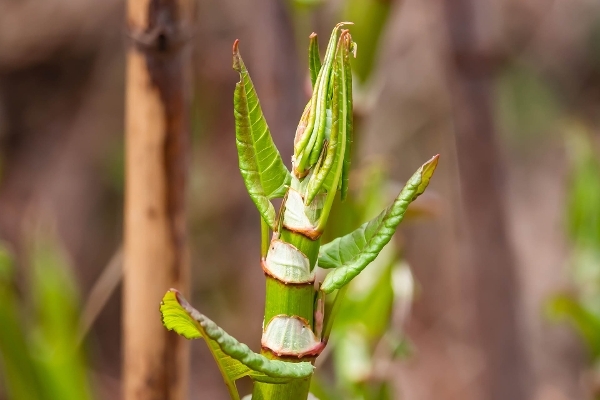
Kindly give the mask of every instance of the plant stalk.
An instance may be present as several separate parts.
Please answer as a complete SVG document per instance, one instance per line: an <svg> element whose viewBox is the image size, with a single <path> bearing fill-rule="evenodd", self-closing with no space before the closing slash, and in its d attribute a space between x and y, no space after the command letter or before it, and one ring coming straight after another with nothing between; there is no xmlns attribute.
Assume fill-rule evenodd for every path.
<svg viewBox="0 0 600 400"><path fill-rule="evenodd" d="M314 333L314 307L315 293L314 282L299 284L287 283L267 274L266 279L266 295L264 321L265 327L273 317L281 315L300 317L309 322L310 328ZM285 384L274 384L255 382L252 400L272 400L277 399L304 400L308 397L310 386L310 378L301 380L295 380ZM311 272L315 268L321 242L320 237L314 240L301 233L295 232L281 225L279 235L279 240L292 245L308 257ZM278 356L268 349L263 347L261 354L269 358L292 362L309 361L314 363L315 355L305 355L300 357ZM281 206L286 207L287 202Z"/></svg>

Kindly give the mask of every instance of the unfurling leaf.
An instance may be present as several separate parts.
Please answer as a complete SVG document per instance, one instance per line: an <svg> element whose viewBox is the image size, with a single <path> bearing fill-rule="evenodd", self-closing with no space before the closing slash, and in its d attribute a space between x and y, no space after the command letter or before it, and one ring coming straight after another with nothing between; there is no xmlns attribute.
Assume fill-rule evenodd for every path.
<svg viewBox="0 0 600 400"><path fill-rule="evenodd" d="M332 85L331 78L339 34L341 27L351 23L343 22L336 25L333 31L328 45L323 64L320 69L315 81L312 97L309 101L310 105L306 107L305 112L307 112L306 118L302 118L301 123L305 127L302 129L298 129L296 133L294 152L294 173L299 178L306 176L308 172L317 162L323 149L323 144L327 136L326 128L327 124L326 122L327 110L331 108L330 95L332 91Z"/></svg>
<svg viewBox="0 0 600 400"><path fill-rule="evenodd" d="M349 71L349 54L352 42L348 31L344 30L340 36L336 48L330 87L332 99L331 103L332 117L331 130L328 144L324 150L326 154L324 161L316 167L307 187L305 203L309 205L323 187L328 191L336 193L342 172L343 158L345 154L348 112L347 91L347 82L352 77L345 74Z"/></svg>
<svg viewBox="0 0 600 400"><path fill-rule="evenodd" d="M323 268L336 268L325 279L321 288L326 294L340 288L351 281L355 277L370 263L374 260L382 249L390 240L398 225L402 220L409 204L424 192L437 165L439 156L436 155L421 167L409 180L392 205L387 208L374 219L362 225L352 233L336 239L320 248L318 265Z"/></svg>
<svg viewBox="0 0 600 400"><path fill-rule="evenodd" d="M341 186L341 201L345 200L347 196L349 184L349 175L351 162L353 142L353 106L352 83L352 73L349 60L349 55L347 52L344 56L348 59L344 63L344 73L346 85L346 93L345 97L347 113L346 116L346 140L345 153L343 159L343 166ZM355 59L356 57L356 43L352 42L351 48L349 50L353 52Z"/></svg>
<svg viewBox="0 0 600 400"><path fill-rule="evenodd" d="M314 88L317 78L319 72L321 68L321 61L319 51L317 34L313 32L309 37L310 41L309 48L309 68L311 80L312 87Z"/></svg>
<svg viewBox="0 0 600 400"><path fill-rule="evenodd" d="M276 360L270 360L263 356L253 352L244 344L240 343L220 328L212 321L192 307L176 289L170 289L165 295L160 306L163 324L167 329L172 330L188 339L194 339L202 337L206 342L222 374L231 396L235 399L240 399L234 381L248 375L255 381L273 383L284 383L294 379L303 379L313 374L313 365L308 362L293 363Z"/></svg>
<svg viewBox="0 0 600 400"><path fill-rule="evenodd" d="M236 40L233 47L233 67L240 75L240 80L236 85L234 96L234 110L236 126L236 139L239 161L239 167L249 194L263 218L271 228L275 228L276 212L270 200L284 195L291 178L272 139L268 126L262 112L256 91L238 50L238 41Z"/></svg>

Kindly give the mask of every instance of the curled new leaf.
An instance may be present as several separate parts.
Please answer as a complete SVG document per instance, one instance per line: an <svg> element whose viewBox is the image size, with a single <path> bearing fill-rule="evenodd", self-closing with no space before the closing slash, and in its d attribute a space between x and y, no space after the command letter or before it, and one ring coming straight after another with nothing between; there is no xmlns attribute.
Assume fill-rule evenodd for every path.
<svg viewBox="0 0 600 400"><path fill-rule="evenodd" d="M253 352L244 344L240 343L220 328L212 321L192 307L176 289L170 289L165 295L161 303L160 309L164 326L189 339L204 338L222 374L231 396L236 399L240 399L235 386L235 380L249 375L254 381L273 383L284 383L294 379L303 379L313 374L313 366L308 362L293 363L276 360L270 360L263 356Z"/></svg>
<svg viewBox="0 0 600 400"><path fill-rule="evenodd" d="M306 194L306 203L309 205L324 185L326 190L336 192L340 178L335 176L343 173L343 169L337 168L338 164L342 165L347 143L346 137L348 128L348 115L351 111L351 99L348 103L348 81L351 81L351 75L346 75L350 72L349 63L349 53L352 46L352 41L348 30L342 30L336 49L331 80L332 104L332 118L331 131L324 161L318 166L310 179Z"/></svg>
<svg viewBox="0 0 600 400"><path fill-rule="evenodd" d="M318 41L317 34L313 32L309 37L310 41L309 46L309 68L311 80L312 87L314 88L317 78L319 72L321 68L321 62L318 45Z"/></svg>
<svg viewBox="0 0 600 400"><path fill-rule="evenodd" d="M321 288L325 293L329 293L347 284L355 277L370 263L374 260L382 249L390 240L398 225L402 220L409 204L424 192L437 165L439 155L436 155L421 167L409 180L392 205L387 208L374 219L362 225L352 233L336 239L320 248L318 265L323 268L336 268L325 279Z"/></svg>
<svg viewBox="0 0 600 400"><path fill-rule="evenodd" d="M239 167L249 194L263 218L271 228L275 228L276 212L269 199L283 196L290 181L290 176L273 141L267 124L262 112L256 91L238 50L238 40L233 45L233 67L240 75L240 80L236 85L234 96L234 110L236 125L236 141L239 159Z"/></svg>
<svg viewBox="0 0 600 400"><path fill-rule="evenodd" d="M352 84L352 73L349 60L349 54L348 52L343 55L346 59L344 62L344 71L346 86L346 95L345 97L347 113L346 118L346 140L345 153L343 159L343 166L341 188L341 200L346 200L349 184L349 176L352 153L353 135L353 107ZM349 50L353 52L355 59L356 57L356 43L352 42L351 48Z"/></svg>
<svg viewBox="0 0 600 400"><path fill-rule="evenodd" d="M297 130L296 134L294 152L294 173L300 178L305 176L318 160L323 148L323 144L327 135L326 129L328 110L332 109L329 98L332 90L332 85L331 78L338 39L341 27L351 23L343 22L336 25L333 30L327 49L323 63L316 78L312 96L306 109L308 113L306 120L300 122L305 128Z"/></svg>

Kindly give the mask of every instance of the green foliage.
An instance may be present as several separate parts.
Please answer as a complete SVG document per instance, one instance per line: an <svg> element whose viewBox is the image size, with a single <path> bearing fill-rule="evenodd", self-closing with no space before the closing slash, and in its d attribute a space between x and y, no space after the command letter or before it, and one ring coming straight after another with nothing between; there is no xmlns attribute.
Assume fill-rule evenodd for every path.
<svg viewBox="0 0 600 400"><path fill-rule="evenodd" d="M290 181L290 176L272 139L269 129L262 112L256 91L238 50L238 44L236 40L233 50L233 68L240 73L240 81L236 85L234 96L234 110L236 125L236 141L239 159L239 165L247 190L265 222L271 227L275 228L276 216L275 210L270 199L284 196Z"/></svg>
<svg viewBox="0 0 600 400"><path fill-rule="evenodd" d="M321 288L324 292L329 293L344 286L360 273L366 266L374 260L393 235L398 225L402 220L409 204L424 192L437 165L439 156L435 156L421 167L409 180L392 205L385 210L376 218L364 224L356 230L321 247L318 264L321 268L336 268L325 279Z"/></svg>
<svg viewBox="0 0 600 400"><path fill-rule="evenodd" d="M220 328L212 321L192 307L177 290L171 289L165 295L161 303L160 309L164 326L189 339L204 338L225 380L232 398L240 399L234 381L248 375L255 381L274 383L283 383L295 379L301 379L310 376L313 371L313 366L309 362L291 363L268 359L262 355L254 353L244 344L240 343Z"/></svg>
<svg viewBox="0 0 600 400"><path fill-rule="evenodd" d="M56 399L73 400L92 399L86 371L85 359L77 345L78 302L74 283L56 244L45 236L38 236L35 241L30 252L31 283L31 310L26 313L12 285L12 277L13 271L11 258L4 248L0 249L0 324L0 358L4 372L9 399L20 400L52 400Z"/></svg>

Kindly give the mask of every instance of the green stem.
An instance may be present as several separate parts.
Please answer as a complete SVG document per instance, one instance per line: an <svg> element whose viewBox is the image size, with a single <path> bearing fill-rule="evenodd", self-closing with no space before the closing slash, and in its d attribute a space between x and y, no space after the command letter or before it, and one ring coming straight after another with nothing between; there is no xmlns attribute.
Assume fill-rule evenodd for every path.
<svg viewBox="0 0 600 400"><path fill-rule="evenodd" d="M264 327L276 315L298 316L310 322L310 329L314 329L314 283L300 284L287 284L267 275L266 282L266 294ZM279 399L300 400L307 400L310 386L310 379L295 380L285 384L274 384L255 382L253 392L253 400L275 400ZM281 227L279 239L294 246L307 256L312 270L316 266L320 244L320 239L312 240L300 234ZM263 349L262 354L271 359L278 359L290 362L314 361L314 356L296 357L279 357L267 349Z"/></svg>
<svg viewBox="0 0 600 400"><path fill-rule="evenodd" d="M265 220L261 216L261 258L265 258L267 254L269 246L269 226Z"/></svg>
<svg viewBox="0 0 600 400"><path fill-rule="evenodd" d="M308 396L310 388L310 380L309 378L301 380L294 380L285 384L271 384L256 382L253 389L252 400L306 400ZM269 358L270 352L266 351L263 351L263 355ZM289 358L287 361L291 361Z"/></svg>

